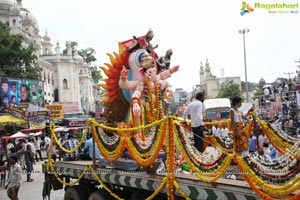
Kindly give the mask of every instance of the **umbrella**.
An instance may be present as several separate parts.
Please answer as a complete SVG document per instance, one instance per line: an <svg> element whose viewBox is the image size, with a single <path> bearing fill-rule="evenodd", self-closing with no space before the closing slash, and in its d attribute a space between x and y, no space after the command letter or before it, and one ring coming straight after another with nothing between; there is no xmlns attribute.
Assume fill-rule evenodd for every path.
<svg viewBox="0 0 300 200"><path fill-rule="evenodd" d="M23 138L28 138L28 135L21 132L18 132L14 134L9 136L3 136L2 139L8 139Z"/></svg>
<svg viewBox="0 0 300 200"><path fill-rule="evenodd" d="M29 136L38 136L42 135L42 131L41 131L34 133L30 133Z"/></svg>
<svg viewBox="0 0 300 200"><path fill-rule="evenodd" d="M65 131L65 127L56 127L54 131L55 132L64 132Z"/></svg>

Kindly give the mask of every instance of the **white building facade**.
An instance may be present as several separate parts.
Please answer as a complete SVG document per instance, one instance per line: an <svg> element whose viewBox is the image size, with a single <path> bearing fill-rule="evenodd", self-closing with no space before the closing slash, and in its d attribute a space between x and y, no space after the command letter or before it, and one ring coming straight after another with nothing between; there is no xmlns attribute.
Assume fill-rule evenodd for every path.
<svg viewBox="0 0 300 200"><path fill-rule="evenodd" d="M95 91L94 83L92 79L90 67L85 63L83 59L78 53L76 49L72 49L68 45L66 54L62 53L59 42L56 41L55 48L47 32L43 37L39 35L39 30L37 21L30 11L22 6L22 0L0 0L0 21L8 26L12 35L22 35L25 39L24 45L33 44L37 50L36 54L38 57L37 63L42 69L41 80L44 81L44 85L45 99L46 103L59 102L77 102L80 112L95 112L95 101L94 97Z"/></svg>

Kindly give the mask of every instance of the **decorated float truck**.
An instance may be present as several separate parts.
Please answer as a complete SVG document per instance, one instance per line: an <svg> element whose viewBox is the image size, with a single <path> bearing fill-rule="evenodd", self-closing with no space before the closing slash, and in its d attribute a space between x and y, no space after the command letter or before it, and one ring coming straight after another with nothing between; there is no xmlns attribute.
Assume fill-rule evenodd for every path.
<svg viewBox="0 0 300 200"><path fill-rule="evenodd" d="M52 190L65 189L64 200L151 199L236 199L240 200L269 199L300 199L299 194L294 193L300 189L298 173L300 166L297 140L283 140L283 135L276 131L265 122L257 119L256 123L260 123L262 129L276 149L283 154L294 148L283 162L269 164L261 161L259 157L249 156L245 157L233 156L233 146L212 135L205 135L206 147L204 153L198 152L194 147L189 123L181 123L178 117L167 115L168 111L167 99L173 95L167 78L179 70L179 66L170 67L170 60L172 53L169 49L165 56L159 58L150 42L153 37L153 33L150 29L145 36L138 37L119 43L120 53L108 54L110 62L101 67L107 78L100 84L106 91L105 123L99 123L93 119L88 119L87 128L78 145L73 149L68 149L59 142L54 132L56 126L51 123L51 147L55 142L57 147L67 155L76 152L82 145L90 132L94 140L92 161L77 160L71 161L52 161L52 147L48 153L48 161L42 166L45 177L43 192L43 197L47 198ZM235 173L239 173L243 176L243 180L234 180L223 178ZM245 126L247 134L249 135L255 123L251 119ZM226 119L216 122L229 126L230 122ZM232 162L237 163L235 171L229 171ZM100 151L101 157L96 159L96 148ZM214 125L214 122L206 122L206 125ZM212 154L208 149L214 149Z"/></svg>

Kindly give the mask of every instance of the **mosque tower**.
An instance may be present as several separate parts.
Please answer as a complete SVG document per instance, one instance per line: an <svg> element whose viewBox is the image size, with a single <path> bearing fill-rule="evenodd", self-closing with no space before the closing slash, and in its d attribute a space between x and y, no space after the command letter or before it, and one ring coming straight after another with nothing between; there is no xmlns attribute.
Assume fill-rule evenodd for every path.
<svg viewBox="0 0 300 200"><path fill-rule="evenodd" d="M51 42L51 38L48 36L47 29L46 32L43 38L42 47L42 55L48 55L53 54L52 50L52 46L53 46Z"/></svg>
<svg viewBox="0 0 300 200"><path fill-rule="evenodd" d="M203 81L205 79L205 75L204 68L202 63L201 61L200 68L200 72L199 70L200 78L200 82L199 82L200 84L202 80Z"/></svg>

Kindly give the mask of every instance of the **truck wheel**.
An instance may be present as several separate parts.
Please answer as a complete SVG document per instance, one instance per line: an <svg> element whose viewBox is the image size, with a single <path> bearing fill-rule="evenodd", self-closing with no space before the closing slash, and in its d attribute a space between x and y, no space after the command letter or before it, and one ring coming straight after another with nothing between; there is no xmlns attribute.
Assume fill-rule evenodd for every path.
<svg viewBox="0 0 300 200"><path fill-rule="evenodd" d="M88 200L111 200L113 199L107 192L103 191L97 191L93 192L89 197Z"/></svg>
<svg viewBox="0 0 300 200"><path fill-rule="evenodd" d="M87 192L81 187L79 186L71 186L73 187L68 187L66 191L65 192L64 196L64 200L86 200L88 196Z"/></svg>

